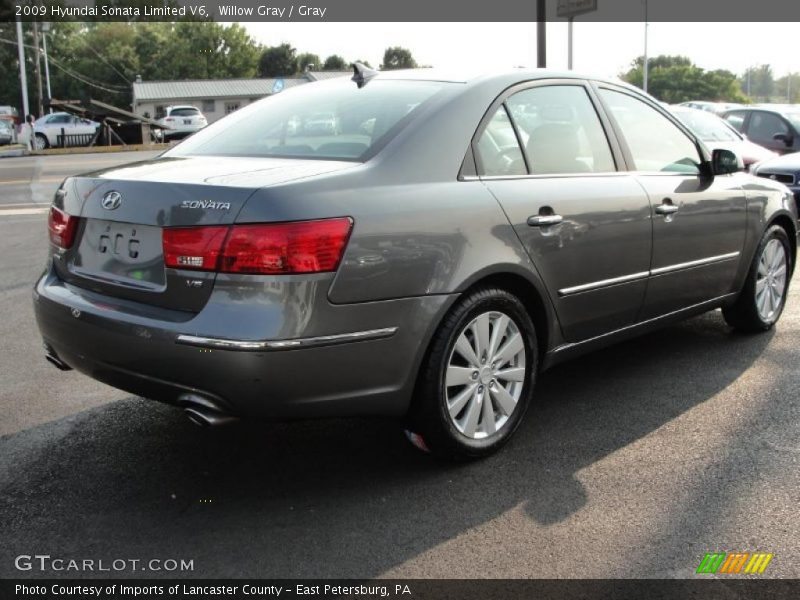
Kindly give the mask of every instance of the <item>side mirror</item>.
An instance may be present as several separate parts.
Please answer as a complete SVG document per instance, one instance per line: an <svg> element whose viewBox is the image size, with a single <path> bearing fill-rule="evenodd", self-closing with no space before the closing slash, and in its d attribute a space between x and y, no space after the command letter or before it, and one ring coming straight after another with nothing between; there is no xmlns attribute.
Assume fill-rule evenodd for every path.
<svg viewBox="0 0 800 600"><path fill-rule="evenodd" d="M777 133L773 135L773 140L778 141L783 141L786 146L789 147L793 144L794 138L789 134L781 133Z"/></svg>
<svg viewBox="0 0 800 600"><path fill-rule="evenodd" d="M734 152L726 149L717 148L712 151L712 171L714 175L722 175L734 173L744 170L744 163L741 157Z"/></svg>

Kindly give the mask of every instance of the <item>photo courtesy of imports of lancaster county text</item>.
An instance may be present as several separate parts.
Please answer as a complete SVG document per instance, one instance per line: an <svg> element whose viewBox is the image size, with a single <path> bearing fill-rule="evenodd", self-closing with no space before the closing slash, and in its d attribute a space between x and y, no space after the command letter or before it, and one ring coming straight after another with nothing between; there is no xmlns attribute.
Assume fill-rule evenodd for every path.
<svg viewBox="0 0 800 600"><path fill-rule="evenodd" d="M0 599L252 598L402 600L794 599L800 597L800 297L795 279L800 225L800 4L771 0L564 0L432 2L245 0L0 0Z"/></svg>

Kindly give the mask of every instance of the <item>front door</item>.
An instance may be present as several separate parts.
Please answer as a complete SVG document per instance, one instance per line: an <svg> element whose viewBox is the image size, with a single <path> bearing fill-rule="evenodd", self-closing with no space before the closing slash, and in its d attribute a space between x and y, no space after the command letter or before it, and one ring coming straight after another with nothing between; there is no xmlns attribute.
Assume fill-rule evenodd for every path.
<svg viewBox="0 0 800 600"><path fill-rule="evenodd" d="M636 178L649 197L652 208L653 247L649 281L644 308L640 319L645 320L722 296L731 292L740 261L745 237L746 215L746 199L741 183L742 175L709 176L701 167L702 160L696 143L686 132L654 106L626 91L602 86L598 93L615 122Z"/></svg>

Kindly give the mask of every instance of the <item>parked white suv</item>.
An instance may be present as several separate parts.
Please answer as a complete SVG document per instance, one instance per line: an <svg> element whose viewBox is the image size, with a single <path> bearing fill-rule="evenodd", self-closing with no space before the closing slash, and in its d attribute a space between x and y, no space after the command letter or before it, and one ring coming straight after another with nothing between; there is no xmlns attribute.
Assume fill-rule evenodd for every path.
<svg viewBox="0 0 800 600"><path fill-rule="evenodd" d="M65 146L88 146L95 134L100 124L90 120L81 118L65 112L56 112L37 119L34 124L34 146L38 151L51 147L60 147L59 138L63 131L67 136L81 136L77 137L67 138Z"/></svg>
<svg viewBox="0 0 800 600"><path fill-rule="evenodd" d="M163 126L163 135L165 139L187 136L203 128L207 125L207 119L198 108L190 105L180 105L176 106L168 106L165 111L165 116L157 121Z"/></svg>

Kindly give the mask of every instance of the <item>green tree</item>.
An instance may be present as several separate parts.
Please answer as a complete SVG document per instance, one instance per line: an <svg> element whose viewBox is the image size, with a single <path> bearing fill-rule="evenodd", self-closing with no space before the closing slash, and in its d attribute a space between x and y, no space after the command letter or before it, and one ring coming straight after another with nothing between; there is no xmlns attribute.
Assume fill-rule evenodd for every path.
<svg viewBox="0 0 800 600"><path fill-rule="evenodd" d="M268 47L262 52L259 62L258 72L260 77L276 77L292 75L297 72L297 62L296 49L292 47L287 42L278 46Z"/></svg>
<svg viewBox="0 0 800 600"><path fill-rule="evenodd" d="M671 103L678 103L691 100L699 100L737 102L746 102L746 98L740 91L735 74L724 70L707 71L693 64L689 58L680 56L662 56L651 59L648 64L648 92L660 101ZM619 76L624 80L639 87L643 87L643 56L633 61L629 70Z"/></svg>
<svg viewBox="0 0 800 600"><path fill-rule="evenodd" d="M769 102L775 90L775 82L771 66L769 65L761 65L757 67L752 67L746 70L741 80L741 88L745 94L754 99L765 102Z"/></svg>
<svg viewBox="0 0 800 600"><path fill-rule="evenodd" d="M794 72L775 80L774 100L781 103L800 103L800 73Z"/></svg>
<svg viewBox="0 0 800 600"><path fill-rule="evenodd" d="M357 60L353 62L357 62L360 63L367 67L371 69L373 67L372 66L369 61L362 59L357 59Z"/></svg>
<svg viewBox="0 0 800 600"><path fill-rule="evenodd" d="M326 58L323 65L323 71L338 71L345 70L349 67L347 63L340 55L331 55Z"/></svg>
<svg viewBox="0 0 800 600"><path fill-rule="evenodd" d="M320 70L322 66L321 58L317 55L312 53L302 53L297 56L297 66L299 72L303 72L309 67L313 70Z"/></svg>
<svg viewBox="0 0 800 600"><path fill-rule="evenodd" d="M390 47L385 50L383 61L381 68L383 70L391 70L416 68L417 64L409 49L397 46L395 47Z"/></svg>

